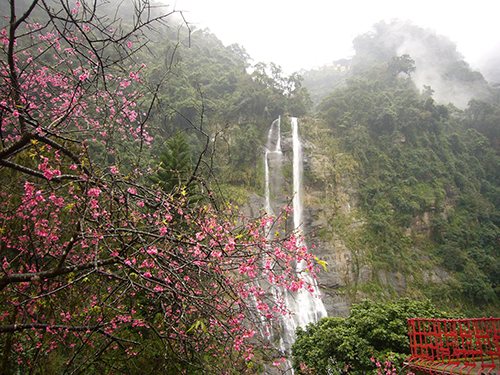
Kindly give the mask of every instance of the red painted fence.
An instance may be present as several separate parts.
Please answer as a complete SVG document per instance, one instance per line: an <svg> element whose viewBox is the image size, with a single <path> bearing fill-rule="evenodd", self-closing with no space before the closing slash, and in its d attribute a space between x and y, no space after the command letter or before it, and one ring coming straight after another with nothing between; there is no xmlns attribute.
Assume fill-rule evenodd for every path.
<svg viewBox="0 0 500 375"><path fill-rule="evenodd" d="M411 355L405 363L411 368L434 374L498 374L500 367L500 318L484 318L480 319L408 319L411 350Z"/></svg>

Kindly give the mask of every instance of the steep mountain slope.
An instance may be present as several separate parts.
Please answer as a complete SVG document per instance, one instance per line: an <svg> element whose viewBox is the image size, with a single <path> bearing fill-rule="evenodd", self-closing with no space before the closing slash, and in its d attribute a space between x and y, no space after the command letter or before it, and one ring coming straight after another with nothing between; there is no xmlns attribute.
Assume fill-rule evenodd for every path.
<svg viewBox="0 0 500 375"><path fill-rule="evenodd" d="M448 42L412 26L397 24L379 24L375 32L355 39L357 54L353 60L353 74L344 87L334 91L318 105L318 118L304 120L302 129L304 137L314 146L309 147L308 200L311 217L310 230L318 234L317 255L330 263L330 272L321 277L331 314L345 315L346 310L337 308L365 297L383 300L402 296L429 298L440 305L474 314L498 314L500 250L499 169L500 109L494 101L495 93L478 72L472 72ZM414 62L412 54L397 55L410 40L413 45L436 47L435 70L427 76L438 76L461 93L456 105L463 106L463 99L479 96L490 102L473 99L463 111L454 105L437 104L443 97L428 87L421 92L415 82L420 66L430 67L430 62L419 56Z"/></svg>
<svg viewBox="0 0 500 375"><path fill-rule="evenodd" d="M346 316L350 304L363 298L385 300L399 297L428 298L441 305L475 314L494 314L498 312L499 282L499 199L498 156L500 112L497 104L498 92L489 86L480 73L471 70L451 42L427 30L395 21L376 25L372 32L355 38L356 55L345 71L304 72L305 83L314 82L313 95L316 99L331 92L317 107L317 115L301 118L300 125L307 156L305 174L305 230L318 258L328 262L328 272L321 272L320 281L330 315ZM166 60L156 60L149 66L152 77L168 68L171 75L161 92L159 106L154 110L159 140L181 130L185 133L194 153L200 149L199 116L203 108L205 128L215 142L208 156L225 198L240 205L250 199L247 214L261 215L264 177L259 145L264 145L266 131L276 116L287 114L304 116L309 102L298 75L284 77L278 66L258 64L247 71L247 56L240 46L224 47L211 32L198 30L191 35L190 47L176 44L175 38L162 50ZM288 120L283 116L283 145L287 143ZM293 189L287 188L281 201L286 202ZM291 184L289 170L282 171L287 184ZM323 74L332 81L315 79ZM176 47L173 60L169 53Z"/></svg>

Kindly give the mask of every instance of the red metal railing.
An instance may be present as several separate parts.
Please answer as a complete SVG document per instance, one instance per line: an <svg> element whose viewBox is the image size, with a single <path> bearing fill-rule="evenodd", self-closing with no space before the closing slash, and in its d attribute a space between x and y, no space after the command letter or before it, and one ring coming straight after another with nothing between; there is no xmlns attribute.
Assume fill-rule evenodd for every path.
<svg viewBox="0 0 500 375"><path fill-rule="evenodd" d="M497 374L500 370L500 318L484 318L480 319L409 319L409 336L411 348L411 355L407 361L407 365L413 368L433 374Z"/></svg>

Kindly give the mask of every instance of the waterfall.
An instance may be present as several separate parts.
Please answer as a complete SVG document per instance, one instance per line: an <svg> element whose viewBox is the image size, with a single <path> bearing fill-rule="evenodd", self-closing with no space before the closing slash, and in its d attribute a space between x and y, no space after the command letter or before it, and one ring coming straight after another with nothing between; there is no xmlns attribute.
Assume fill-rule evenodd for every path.
<svg viewBox="0 0 500 375"><path fill-rule="evenodd" d="M265 175L265 210L268 215L273 215L274 213L271 206L270 175L269 159L273 163L275 168L281 173L281 165L282 161L281 158L282 154L281 147L281 119L279 116L272 124L269 130L267 140L267 144L266 148L264 161Z"/></svg>
<svg viewBox="0 0 500 375"><path fill-rule="evenodd" d="M309 322L316 322L327 315L324 305L319 297L320 295L316 280L312 279L305 269L306 265L305 261L301 261L296 267L296 273L300 275L308 285L312 286L313 292L302 289L294 295L295 300L295 304L297 308L294 318L295 324L304 328ZM301 144L298 133L298 123L297 118L291 117L293 148L293 182L294 194L293 198L294 220L294 229L297 231L297 235L300 235L303 209L301 196L302 168L303 161Z"/></svg>
<svg viewBox="0 0 500 375"><path fill-rule="evenodd" d="M298 123L297 118L293 117L291 119L292 134L293 154L293 187L294 193L293 197L294 221L294 229L298 231L302 223L302 203L301 198L302 158L302 150L299 138L298 131Z"/></svg>
<svg viewBox="0 0 500 375"><path fill-rule="evenodd" d="M284 291L287 307L292 311L292 315L282 318L279 342L280 349L289 353L291 346L295 340L295 331L298 326L305 327L308 323L315 322L328 315L321 300L316 281L311 278L305 269L305 261L296 265L296 271L305 282L312 287L313 292L303 289L296 293ZM281 127L280 118L274 121L269 129L264 163L265 171L265 208L268 215L273 215L271 193L271 181L273 176L275 181L283 183L281 167L282 161L281 138ZM293 193L294 228L299 237L302 223L301 181L302 165L302 150L298 132L298 123L297 118L291 117L293 152ZM270 169L270 160L274 165L273 171L280 176L272 175ZM273 189L274 193L280 191L279 186ZM288 370L293 373L289 362Z"/></svg>

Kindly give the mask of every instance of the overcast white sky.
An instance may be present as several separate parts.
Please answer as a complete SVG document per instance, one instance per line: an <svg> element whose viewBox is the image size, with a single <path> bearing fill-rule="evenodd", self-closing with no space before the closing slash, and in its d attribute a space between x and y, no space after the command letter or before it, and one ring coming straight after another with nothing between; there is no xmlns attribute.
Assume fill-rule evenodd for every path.
<svg viewBox="0 0 500 375"><path fill-rule="evenodd" d="M411 20L415 25L431 29L450 38L472 66L477 66L479 59L496 47L500 47L500 2L496 0L477 0L464 2L455 0L308 0L170 0L169 4L179 10L185 11L185 18L199 28L207 27L226 45L237 43L243 46L255 61L274 62L282 66L288 74L303 68L308 69L353 55L352 41L355 36L369 31L374 24L382 20L390 21L395 18L405 21Z"/></svg>

